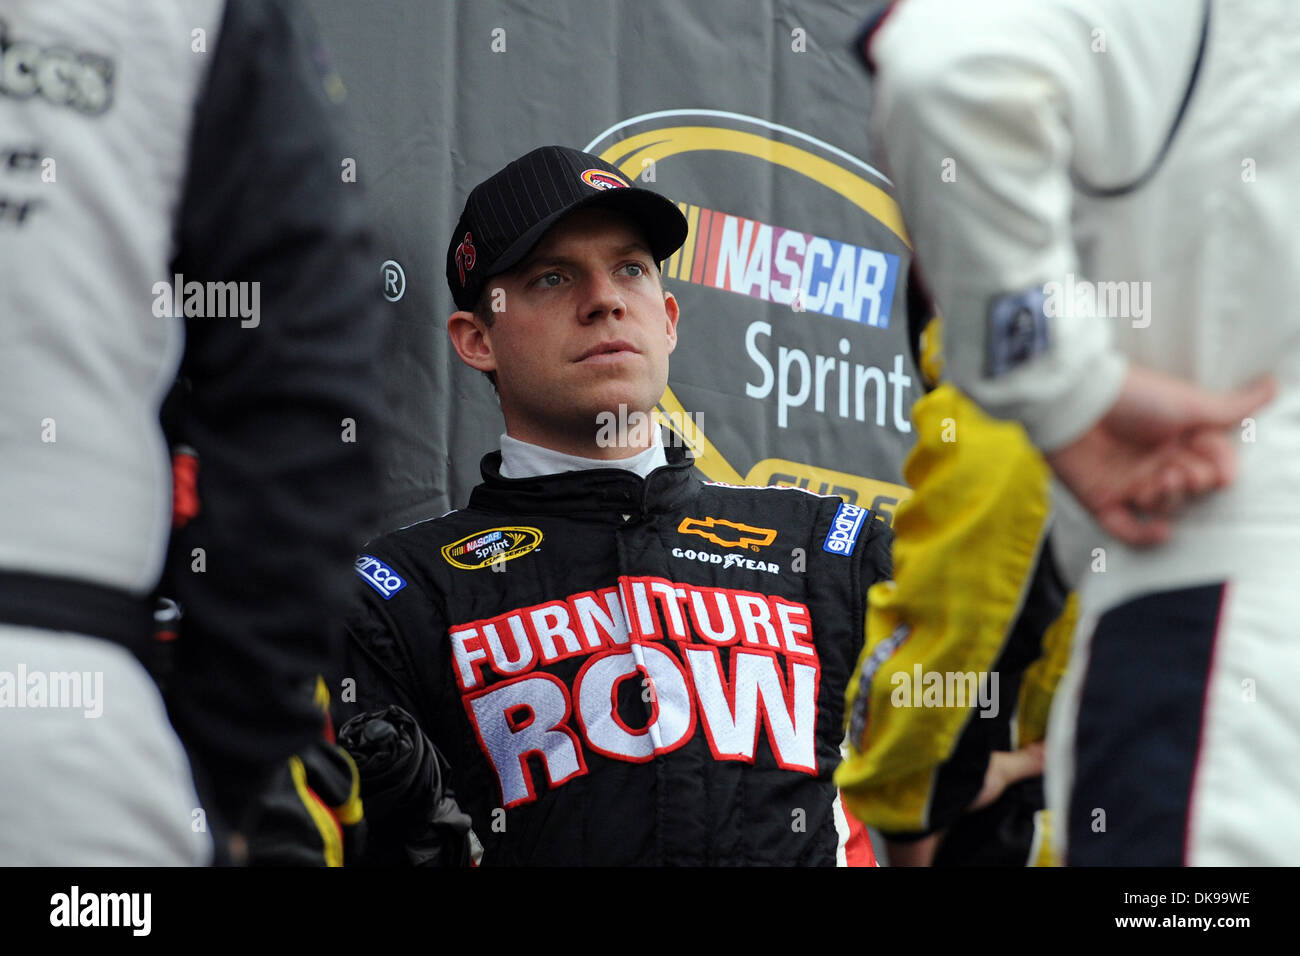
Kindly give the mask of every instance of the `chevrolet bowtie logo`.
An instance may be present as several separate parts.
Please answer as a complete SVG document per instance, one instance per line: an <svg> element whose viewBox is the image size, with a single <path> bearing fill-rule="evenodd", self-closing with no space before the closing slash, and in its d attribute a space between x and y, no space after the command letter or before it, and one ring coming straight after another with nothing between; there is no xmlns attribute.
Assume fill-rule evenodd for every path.
<svg viewBox="0 0 1300 956"><path fill-rule="evenodd" d="M764 546L772 544L777 534L775 529L761 528L712 517L700 518L684 518L678 526L679 533L698 535L715 544L729 548L747 547L755 551Z"/></svg>

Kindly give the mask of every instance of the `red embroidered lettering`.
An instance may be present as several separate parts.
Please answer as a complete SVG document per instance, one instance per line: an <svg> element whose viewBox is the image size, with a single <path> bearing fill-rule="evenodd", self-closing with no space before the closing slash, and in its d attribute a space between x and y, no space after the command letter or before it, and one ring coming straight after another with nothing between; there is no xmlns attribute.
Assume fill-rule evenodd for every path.
<svg viewBox="0 0 1300 956"><path fill-rule="evenodd" d="M778 597L771 597L771 604L775 608L784 644L784 651L816 658L816 650L811 646L798 643L798 637L805 637L811 634L811 623L807 609L804 605L790 602Z"/></svg>
<svg viewBox="0 0 1300 956"><path fill-rule="evenodd" d="M597 649L603 646L624 645L629 642L629 633L617 587L600 590L599 595L587 591L573 596L567 600L587 646Z"/></svg>
<svg viewBox="0 0 1300 956"><path fill-rule="evenodd" d="M674 640L685 642L690 640L680 603L686 599L686 589L675 587L671 582L655 580L650 582L651 593L657 599L665 614L665 618L668 624L668 636Z"/></svg>
<svg viewBox="0 0 1300 956"><path fill-rule="evenodd" d="M477 662L487 658L487 652L482 643L477 627L470 625L464 627L450 629L449 634L452 645L453 657L457 665L457 680L462 690L468 690L478 685L480 681L479 669L481 665Z"/></svg>
<svg viewBox="0 0 1300 956"><path fill-rule="evenodd" d="M569 625L570 621L567 605L560 603L541 605L532 610L530 615L543 661L550 663L561 658L579 653L582 649L580 641ZM555 642L556 637L560 639L565 647L564 653L557 650Z"/></svg>
<svg viewBox="0 0 1300 956"><path fill-rule="evenodd" d="M815 734L817 683L817 667L792 662L790 691L778 670L776 656L770 652L732 649L732 681L725 681L717 648L686 647L686 652L710 746L716 758L753 762L757 744L758 722L761 713L777 763L783 768L816 774Z"/></svg>
<svg viewBox="0 0 1300 956"><path fill-rule="evenodd" d="M486 638L491 657L491 665L497 672L509 674L526 671L532 666L534 659L533 648L520 618L516 614L507 618L514 654L508 655L498 631L498 622L485 624L481 630Z"/></svg>
<svg viewBox="0 0 1300 956"><path fill-rule="evenodd" d="M781 644L771 623L771 611L765 597L749 594L734 594L734 600L743 629L745 643L759 644L759 630L761 630L767 643L773 647L779 648Z"/></svg>
<svg viewBox="0 0 1300 956"><path fill-rule="evenodd" d="M583 746L612 759L641 763L685 745L695 735L697 712L702 716L708 745L717 760L755 761L761 728L777 765L788 770L816 774L816 727L819 668L808 607L792 600L732 589L681 584L656 577L621 577L617 586L519 609L449 629L454 671L476 734L498 777L505 807L536 800L534 779L540 757L551 787L586 772ZM528 672L576 656L588 656L569 684L553 674ZM730 646L729 669L723 668L720 646ZM508 679L484 688L489 672ZM619 712L619 686L623 687L624 714ZM658 644L667 635L674 645Z"/></svg>
<svg viewBox="0 0 1300 956"><path fill-rule="evenodd" d="M570 714L569 691L559 679L547 674L536 674L502 683L468 698L467 709L481 745L497 773L504 806L508 808L537 798L526 756L535 754L542 759L551 788L587 771L581 747L575 734L567 725Z"/></svg>
<svg viewBox="0 0 1300 956"><path fill-rule="evenodd" d="M690 588L691 599L690 608L692 623L697 634L710 642L723 645L732 643L738 639L737 625L727 593L719 589L705 588ZM715 606L718 622L715 624L708 606L711 602Z"/></svg>
<svg viewBox="0 0 1300 956"><path fill-rule="evenodd" d="M609 651L596 655L584 665L575 683L575 697L578 702L578 721L589 746L603 755L635 762L646 762L656 754L670 752L685 743L694 734L695 716L686 676L681 664L670 654L653 645L640 645L644 667L639 667L630 651ZM620 719L617 710L617 688L623 680L636 678L640 673L651 689L649 722L641 731L630 728Z"/></svg>

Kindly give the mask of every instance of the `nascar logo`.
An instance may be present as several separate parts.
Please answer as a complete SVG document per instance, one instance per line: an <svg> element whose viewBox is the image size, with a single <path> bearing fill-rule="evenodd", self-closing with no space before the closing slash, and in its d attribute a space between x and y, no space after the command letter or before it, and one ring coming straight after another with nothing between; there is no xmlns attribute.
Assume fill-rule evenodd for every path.
<svg viewBox="0 0 1300 956"><path fill-rule="evenodd" d="M846 502L840 505L832 521L830 530L823 544L823 551L846 556L852 554L856 541L868 512L867 509Z"/></svg>
<svg viewBox="0 0 1300 956"><path fill-rule="evenodd" d="M888 328L899 268L899 256L680 202L691 229L683 248L672 256L664 269L666 276L771 302L881 328Z"/></svg>
<svg viewBox="0 0 1300 956"><path fill-rule="evenodd" d="M443 547L440 552L449 564L465 570L474 570L493 565L498 565L531 552L540 544L543 536L539 529L531 527L518 527L510 526L478 532Z"/></svg>
<svg viewBox="0 0 1300 956"><path fill-rule="evenodd" d="M451 555L458 557L470 551L498 541L502 540L504 534L500 531L494 531L492 532L451 548Z"/></svg>

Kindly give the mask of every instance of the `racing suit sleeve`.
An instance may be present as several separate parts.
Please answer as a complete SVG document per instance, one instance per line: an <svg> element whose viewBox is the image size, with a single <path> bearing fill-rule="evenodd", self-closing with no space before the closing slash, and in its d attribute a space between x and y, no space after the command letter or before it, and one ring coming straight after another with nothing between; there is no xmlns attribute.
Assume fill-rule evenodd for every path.
<svg viewBox="0 0 1300 956"><path fill-rule="evenodd" d="M1065 284L1081 270L1070 225L1075 178L1104 187L1132 181L1153 163L1179 109L1203 20L1201 0L1145 5L1119 0L901 0L871 36L867 53L876 71L871 114L874 139L885 152L916 254L936 303L944 315L948 375L995 417L1020 420L1036 445L1050 452L1068 444L1103 416L1118 396L1127 363L1112 343L1112 329L1085 305L1066 309L1042 295L1047 283Z"/></svg>
<svg viewBox="0 0 1300 956"><path fill-rule="evenodd" d="M1058 672L1030 666L1041 653L1044 632L1067 613L1064 588L1052 573L1045 541L1052 508L1048 470L1017 424L992 421L951 385L944 385L923 397L913 407L917 444L905 463L904 475L915 494L897 509L894 531L894 578L873 586L868 593L866 642L848 687L849 754L835 776L854 815L890 835L921 835L948 827L962 816L982 787L990 753L1025 745L1043 737L1042 701L1051 697Z"/></svg>
<svg viewBox="0 0 1300 956"><path fill-rule="evenodd" d="M345 639L339 668L330 688L334 698L331 712L337 727L361 713L380 711L391 705L399 706L417 720L423 729L429 726L420 678L401 625L390 612L384 598L376 595L367 584L349 582L353 599L344 622ZM429 621L429 634L439 633L439 623L432 614Z"/></svg>
<svg viewBox="0 0 1300 956"><path fill-rule="evenodd" d="M328 713L330 695L323 679L319 677L313 700L322 721L320 735L305 749L299 751L279 768L270 787L259 796L255 827L247 836L249 866L342 866L357 860L366 842L365 810L360 799L360 775L352 757L337 741Z"/></svg>
<svg viewBox="0 0 1300 956"><path fill-rule="evenodd" d="M289 0L229 0L194 122L186 181L177 219L174 271L188 282L247 282L253 314L226 318L188 318L181 373L191 385L184 434L198 452L200 513L173 538L172 585L186 616L168 699L171 718L210 787L218 811L236 827L270 772L319 733L320 713L312 706L312 687L338 647L339 599L355 549L369 529L384 418L377 362L384 329L363 206L355 183L341 183L340 161L347 153L336 105L325 91L338 77L322 76L321 52L299 6Z"/></svg>
<svg viewBox="0 0 1300 956"><path fill-rule="evenodd" d="M450 767L430 736L432 700L428 681L437 677L417 665L410 636L446 634L446 626L436 602L427 594L411 602L412 592L403 593L402 614L373 584L356 582L354 602L345 620L346 641L340 669L330 682L335 695L332 713L340 729L340 743L350 751L360 770L362 798L366 807L368 834L360 865L468 866L470 818L460 810L450 783ZM392 555L371 543L362 561L393 560ZM406 588L419 589L400 561L392 561Z"/></svg>

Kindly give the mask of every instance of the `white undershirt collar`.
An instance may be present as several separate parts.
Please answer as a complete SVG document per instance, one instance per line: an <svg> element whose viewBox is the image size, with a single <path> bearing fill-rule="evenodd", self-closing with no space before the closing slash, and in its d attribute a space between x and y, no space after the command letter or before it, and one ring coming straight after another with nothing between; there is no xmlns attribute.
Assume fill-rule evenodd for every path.
<svg viewBox="0 0 1300 956"><path fill-rule="evenodd" d="M655 469L666 465L667 461L659 428L654 428L653 445L632 457L610 460L592 459L564 453L516 439L506 434L501 435L501 477L509 479L528 478L574 471L602 468L616 468L631 471L644 478Z"/></svg>

